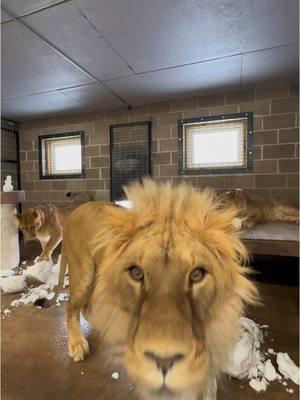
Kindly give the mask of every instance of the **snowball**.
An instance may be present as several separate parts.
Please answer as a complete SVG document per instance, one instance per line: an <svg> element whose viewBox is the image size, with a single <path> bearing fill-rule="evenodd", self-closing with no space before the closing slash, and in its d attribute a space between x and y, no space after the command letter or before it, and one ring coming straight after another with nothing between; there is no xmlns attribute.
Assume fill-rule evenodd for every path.
<svg viewBox="0 0 300 400"><path fill-rule="evenodd" d="M113 374L111 375L114 380L118 380L119 378L119 373L117 372L113 372L115 373L111 373Z"/></svg>
<svg viewBox="0 0 300 400"><path fill-rule="evenodd" d="M297 367L295 363L291 359L287 353L278 353L277 355L277 359L276 359L278 366L278 368L282 375L287 378L292 380L295 384L299 385L299 367Z"/></svg>
<svg viewBox="0 0 300 400"><path fill-rule="evenodd" d="M276 354L277 353L273 350L275 349L269 348L268 351L268 353L272 354Z"/></svg>
<svg viewBox="0 0 300 400"><path fill-rule="evenodd" d="M7 309L6 308L3 312L4 316L8 317L9 315L10 317L11 311L12 310Z"/></svg>
<svg viewBox="0 0 300 400"><path fill-rule="evenodd" d="M6 293L15 293L20 292L26 287L25 278L23 275L18 275L16 276L10 276L5 278L1 278L0 282L0 286L3 292Z"/></svg>
<svg viewBox="0 0 300 400"><path fill-rule="evenodd" d="M250 388L251 386L256 392L265 391L267 387L267 381L263 378L254 378L249 381Z"/></svg>
<svg viewBox="0 0 300 400"><path fill-rule="evenodd" d="M286 392L290 393L294 393L294 390L292 389L287 388L286 391Z"/></svg>

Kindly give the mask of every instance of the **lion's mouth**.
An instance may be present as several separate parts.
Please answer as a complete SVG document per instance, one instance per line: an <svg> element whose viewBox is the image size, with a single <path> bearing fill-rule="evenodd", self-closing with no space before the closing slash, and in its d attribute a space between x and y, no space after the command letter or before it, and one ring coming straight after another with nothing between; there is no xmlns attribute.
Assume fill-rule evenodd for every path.
<svg viewBox="0 0 300 400"><path fill-rule="evenodd" d="M153 391L153 395L154 395L158 398L170 398L174 397L175 393L169 386L167 386L165 382L160 386L160 388Z"/></svg>

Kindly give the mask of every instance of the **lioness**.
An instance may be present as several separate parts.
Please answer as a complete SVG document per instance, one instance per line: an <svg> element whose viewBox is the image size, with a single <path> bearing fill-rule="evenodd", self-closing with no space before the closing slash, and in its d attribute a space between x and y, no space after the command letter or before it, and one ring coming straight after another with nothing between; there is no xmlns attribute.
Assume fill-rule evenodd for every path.
<svg viewBox="0 0 300 400"><path fill-rule="evenodd" d="M72 213L65 224L60 277L61 286L67 264L69 269L70 289L70 298L67 311L69 356L75 361L81 361L90 349L81 329L79 317L81 311L100 333L104 341L111 346L113 355L121 349L122 358L129 375L145 399L173 399L190 400L203 399L214 390L215 381L227 362L228 356L239 334L239 319L243 312L244 304L255 302L257 294L254 284L245 277L249 271L243 264L246 257L246 250L236 234L232 223L235 216L234 209L219 210L212 191L200 192L184 184L174 188L168 183L160 186L149 179L142 184L135 184L125 189L128 198L132 203L133 209L118 208L108 203L92 202L81 206Z"/></svg>
<svg viewBox="0 0 300 400"><path fill-rule="evenodd" d="M71 205L64 207L60 207L60 208L50 204L36 206L28 209L22 214L17 214L15 215L19 229L23 232L25 241L37 239L41 242L42 252L36 261L41 261L50 259L53 252L62 240L63 226L66 219L76 207L77 207L83 203L75 200ZM88 200L92 200L88 193L82 192L69 192L65 195L73 199L82 196L84 197L84 201Z"/></svg>
<svg viewBox="0 0 300 400"><path fill-rule="evenodd" d="M269 199L256 196L249 196L241 189L235 189L224 193L220 196L221 202L223 207L230 207L235 206L239 210L237 216L238 219L242 228L251 228L260 223L271 221L284 221L299 222L299 209L287 203L287 201L281 200Z"/></svg>

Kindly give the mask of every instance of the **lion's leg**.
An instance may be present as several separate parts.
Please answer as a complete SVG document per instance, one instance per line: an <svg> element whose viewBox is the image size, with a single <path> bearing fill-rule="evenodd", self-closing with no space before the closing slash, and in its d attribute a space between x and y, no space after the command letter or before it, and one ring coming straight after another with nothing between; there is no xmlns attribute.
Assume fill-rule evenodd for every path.
<svg viewBox="0 0 300 400"><path fill-rule="evenodd" d="M89 351L88 343L83 334L80 324L80 311L87 297L94 278L94 266L82 260L76 261L76 262L68 260L70 285L69 283L70 293L70 297L67 309L68 339L68 345L69 355L75 362L82 361Z"/></svg>

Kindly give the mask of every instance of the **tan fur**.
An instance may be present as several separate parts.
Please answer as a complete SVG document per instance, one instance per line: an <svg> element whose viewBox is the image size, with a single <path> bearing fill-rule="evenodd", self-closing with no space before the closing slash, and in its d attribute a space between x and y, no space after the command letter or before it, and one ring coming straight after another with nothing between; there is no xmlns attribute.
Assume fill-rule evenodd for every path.
<svg viewBox="0 0 300 400"><path fill-rule="evenodd" d="M37 239L41 242L42 251L37 261L41 261L50 259L53 252L62 240L63 226L66 219L70 214L78 205L74 205L63 208L54 207L56 206L47 204L27 209L23 214L17 214L16 217L20 230L23 232L25 240L32 240Z"/></svg>
<svg viewBox="0 0 300 400"><path fill-rule="evenodd" d="M289 204L284 200L269 199L256 196L249 196L241 189L237 189L223 193L220 197L221 201L223 207L235 207L239 210L237 216L241 222L241 228L251 228L260 223L271 221L282 221L299 222L299 209Z"/></svg>
<svg viewBox="0 0 300 400"><path fill-rule="evenodd" d="M244 304L255 302L257 294L255 286L245 277L249 270L243 265L247 256L245 248L235 233L232 222L235 215L235 209L218 210L214 195L211 191L197 192L191 187L183 184L173 189L170 184L158 185L147 179L143 185L135 184L125 190L134 207L130 210L115 207L107 203L94 202L83 205L72 213L66 223L64 231L62 270L68 263L70 283L70 298L67 315L69 355L76 361L81 361L88 352L88 344L81 331L79 318L80 310L100 333L103 339L111 349L112 358L124 362L127 371L145 399L173 399L190 400L203 399L212 388L216 378L222 370L239 332L239 319L243 312ZM180 359L172 364L164 380L162 372L153 360L146 356L147 352L165 360L173 359L174 355ZM203 267L207 272L202 281L191 286L188 275L196 267ZM130 276L128 268L135 265L144 270L144 282L137 282Z"/></svg>

